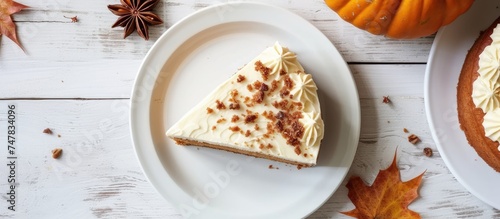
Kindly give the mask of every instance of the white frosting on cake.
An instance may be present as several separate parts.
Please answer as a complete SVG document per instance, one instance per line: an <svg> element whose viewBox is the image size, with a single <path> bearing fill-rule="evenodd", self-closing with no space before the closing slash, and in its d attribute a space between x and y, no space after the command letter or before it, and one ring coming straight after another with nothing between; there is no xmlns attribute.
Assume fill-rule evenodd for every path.
<svg viewBox="0 0 500 219"><path fill-rule="evenodd" d="M476 107L481 108L484 112L488 112L500 107L499 85L496 81L487 80L482 77L478 77L473 83L473 88L472 95L473 101Z"/></svg>
<svg viewBox="0 0 500 219"><path fill-rule="evenodd" d="M494 141L500 141L500 80L499 82L500 74L500 25L497 25L490 36L492 40L491 45L486 46L479 57L479 61L478 78L473 83L472 98L475 106L482 109L485 114L483 123L482 124L484 128L486 137L487 137Z"/></svg>
<svg viewBox="0 0 500 219"><path fill-rule="evenodd" d="M168 130L166 134L170 137L208 143L275 157L308 165L315 165L324 133L324 128L316 86L311 75L305 73L294 53L276 43L273 47L267 48L258 56L247 64L226 81L220 85L210 94Z"/></svg>
<svg viewBox="0 0 500 219"><path fill-rule="evenodd" d="M494 141L500 139L500 108L497 108L485 114L483 122L483 127L485 127L485 135L487 136Z"/></svg>
<svg viewBox="0 0 500 219"><path fill-rule="evenodd" d="M305 111L309 110L308 106L312 106L312 104L319 104L320 103L314 100L317 98L317 87L311 75L309 74L290 74L290 78L294 81L295 85L293 89L289 92L293 95L293 99L298 101L302 101L307 103L311 103L311 104L305 105ZM314 106L315 108L319 108L319 106Z"/></svg>
<svg viewBox="0 0 500 219"><path fill-rule="evenodd" d="M499 70L500 66L500 56L499 51L498 49L500 45L498 44L493 44L488 46L487 46L480 55L479 58L479 68L478 72L481 76L483 78L487 80L493 81L497 82L500 74Z"/></svg>
<svg viewBox="0 0 500 219"><path fill-rule="evenodd" d="M302 114L304 117L298 120L304 124L305 131L304 132L304 136L302 140L306 145L319 146L320 142L323 137L323 133L324 134L322 130L324 129L322 120L320 114L316 112L310 112Z"/></svg>
<svg viewBox="0 0 500 219"><path fill-rule="evenodd" d="M266 49L261 55L263 59L261 62L267 67L272 69L271 74L279 74L281 70L294 73L299 72L303 72L304 70L300 64L297 60L295 53L289 51L289 49L282 47L279 43L275 43L275 45L271 48Z"/></svg>

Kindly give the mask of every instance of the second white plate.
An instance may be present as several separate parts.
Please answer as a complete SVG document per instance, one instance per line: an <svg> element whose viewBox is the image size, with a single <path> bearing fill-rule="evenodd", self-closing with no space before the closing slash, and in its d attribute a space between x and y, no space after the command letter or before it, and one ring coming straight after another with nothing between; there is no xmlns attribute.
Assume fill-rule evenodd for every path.
<svg viewBox="0 0 500 219"><path fill-rule="evenodd" d="M360 108L357 90L350 71L338 51L322 33L307 21L293 13L278 7L255 3L230 3L214 6L201 10L174 25L155 43L142 64L134 86L131 103L131 131L137 156L147 177L161 195L172 203L185 216L205 218L297 218L307 216L324 203L340 185L349 169L355 154L360 132ZM307 73L312 74L317 84L324 114L325 130L317 166L299 170L293 166L221 151L204 148L179 146L165 136L165 131L208 93L232 75L240 67L256 56L265 48L273 45L276 41L296 52ZM280 169L268 169L269 164Z"/></svg>
<svg viewBox="0 0 500 219"><path fill-rule="evenodd" d="M500 173L496 172L482 160L468 143L463 132L459 127L457 109L457 83L466 54L482 30L486 29L500 14L500 3L496 1L476 1L470 10L465 14L458 18L455 22L439 31L434 41L426 71L425 84L425 101L428 120L432 134L441 155L450 170L460 183L468 190L477 197L495 208L500 209L500 191L497 187L500 183Z"/></svg>

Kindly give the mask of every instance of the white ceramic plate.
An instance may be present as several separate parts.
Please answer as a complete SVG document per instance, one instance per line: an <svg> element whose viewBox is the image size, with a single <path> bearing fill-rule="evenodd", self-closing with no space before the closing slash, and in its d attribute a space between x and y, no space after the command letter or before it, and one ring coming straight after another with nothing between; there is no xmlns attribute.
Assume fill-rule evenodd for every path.
<svg viewBox="0 0 500 219"><path fill-rule="evenodd" d="M426 71L425 82L425 102L428 120L434 140L440 153L451 172L457 179L468 190L477 197L495 208L500 209L500 189L496 189L500 183L500 173L496 172L482 160L468 143L463 132L459 127L457 111L456 88L462 65L468 51L482 30L486 29L500 14L500 1L476 1L470 10L450 25L440 30L435 39L431 51Z"/></svg>
<svg viewBox="0 0 500 219"><path fill-rule="evenodd" d="M172 27L158 39L143 61L133 89L131 104L131 132L137 156L146 176L162 196L172 203L180 213L190 217L211 218L297 218L307 216L324 203L340 185L349 169L356 151L360 130L360 106L356 87L348 67L336 49L322 33L304 19L284 9L259 3L227 3L206 8L187 17ZM293 166L207 148L178 146L164 135L165 131L209 92L267 47L273 45L276 41L296 52L306 71L312 74L318 86L326 127L317 167L298 170ZM268 169L269 164L280 169Z"/></svg>

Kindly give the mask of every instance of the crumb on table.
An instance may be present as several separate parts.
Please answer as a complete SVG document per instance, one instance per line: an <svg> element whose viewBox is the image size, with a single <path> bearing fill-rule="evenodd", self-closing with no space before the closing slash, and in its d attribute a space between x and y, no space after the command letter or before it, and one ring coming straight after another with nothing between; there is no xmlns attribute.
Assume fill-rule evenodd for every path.
<svg viewBox="0 0 500 219"><path fill-rule="evenodd" d="M60 148L56 148L52 150L52 156L54 159L58 159L62 154L62 149Z"/></svg>
<svg viewBox="0 0 500 219"><path fill-rule="evenodd" d="M408 141L413 144L418 144L416 143L420 142L420 140L418 136L414 134L410 134L412 135L408 136Z"/></svg>
<svg viewBox="0 0 500 219"><path fill-rule="evenodd" d="M45 128L43 131L43 133L48 134L52 134L53 133L51 129L49 128Z"/></svg>
<svg viewBox="0 0 500 219"><path fill-rule="evenodd" d="M424 155L428 157L432 157L433 155L433 150L431 148L427 147L423 149Z"/></svg>
<svg viewBox="0 0 500 219"><path fill-rule="evenodd" d="M383 96L383 98L382 102L387 104L392 102L391 101L391 99L390 101L389 96Z"/></svg>

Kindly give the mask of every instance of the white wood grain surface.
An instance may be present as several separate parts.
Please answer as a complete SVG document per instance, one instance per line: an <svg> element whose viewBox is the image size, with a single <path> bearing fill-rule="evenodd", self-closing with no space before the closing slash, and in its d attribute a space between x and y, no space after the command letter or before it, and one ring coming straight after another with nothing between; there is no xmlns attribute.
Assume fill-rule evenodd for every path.
<svg viewBox="0 0 500 219"><path fill-rule="evenodd" d="M17 0L32 7L15 15L19 36L26 50L26 54L4 36L0 41L0 142L7 142L6 129L7 105L16 104L18 116L17 183L16 212L7 210L7 152L4 143L0 150L0 198L0 217L21 218L183 218L177 210L160 196L146 179L135 156L130 137L128 115L131 88L142 59L156 39L179 20L201 8L226 1L194 0L163 0L155 11L166 21L164 25L150 28L151 39L146 41L134 34L124 40L122 28L110 29L117 17L107 10L107 4L117 4L119 0L89 1L65 0ZM288 9L307 19L324 33L339 50L350 66L360 94L362 111L362 124L360 140L355 159L346 180L327 202L308 218L350 218L339 213L353 208L345 187L349 176L358 175L368 182L372 182L379 170L388 167L397 149L403 180L408 180L425 171L419 197L409 208L421 214L423 218L500 218L500 212L471 195L450 173L440 156L432 139L425 115L423 92L424 72L433 37L410 40L396 40L367 34L344 22L320 0L261 0ZM419 136L423 141L416 145L409 144L404 128ZM52 159L50 151L56 147L64 148L63 156L58 160ZM421 154L424 147L434 148L434 156L429 158ZM393 104L382 104L382 97L389 95ZM79 16L79 23L73 23L65 17ZM55 134L48 135L41 132L46 128L51 128Z"/></svg>

